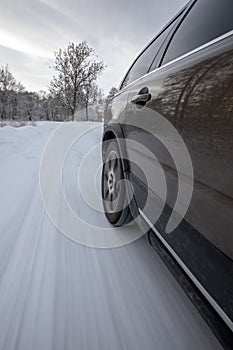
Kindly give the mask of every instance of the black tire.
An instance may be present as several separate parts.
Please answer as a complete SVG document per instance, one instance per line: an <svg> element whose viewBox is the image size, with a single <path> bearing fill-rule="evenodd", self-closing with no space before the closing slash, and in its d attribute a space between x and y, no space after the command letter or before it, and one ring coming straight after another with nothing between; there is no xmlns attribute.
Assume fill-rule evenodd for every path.
<svg viewBox="0 0 233 350"><path fill-rule="evenodd" d="M117 141L113 139L109 141L109 142L104 152L103 158L102 175L102 193L103 205L106 217L111 224L115 226L120 226L128 224L132 221L132 216L130 210L129 204L127 204L127 191L125 181L119 181L121 180L125 180L122 163L118 146Z"/></svg>

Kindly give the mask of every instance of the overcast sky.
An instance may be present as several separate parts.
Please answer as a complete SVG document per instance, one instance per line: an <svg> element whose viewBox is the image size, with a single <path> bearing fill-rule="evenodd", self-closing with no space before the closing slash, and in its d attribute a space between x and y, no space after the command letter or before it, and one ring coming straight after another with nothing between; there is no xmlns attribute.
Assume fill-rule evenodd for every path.
<svg viewBox="0 0 233 350"><path fill-rule="evenodd" d="M81 41L86 40L90 46L94 48L99 58L108 66L98 81L106 94L112 86L118 86L129 65L142 48L146 45L161 28L187 1L183 0L89 0L85 1L73 0L1 0L0 5L0 67L8 62L10 70L18 80L30 91L46 90L54 72L49 67L53 62L54 52L61 48L65 48L69 42L79 43Z"/></svg>

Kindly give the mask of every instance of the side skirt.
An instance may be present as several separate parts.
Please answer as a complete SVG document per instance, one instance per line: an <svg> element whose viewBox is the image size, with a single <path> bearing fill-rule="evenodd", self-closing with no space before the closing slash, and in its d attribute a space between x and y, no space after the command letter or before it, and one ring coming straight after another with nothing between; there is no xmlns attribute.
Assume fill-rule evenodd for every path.
<svg viewBox="0 0 233 350"><path fill-rule="evenodd" d="M188 296L216 337L225 349L232 349L233 339L233 323L216 302L203 287L196 278L162 236L156 228L152 224L143 212L139 209L140 215L149 227L148 234L148 239L150 244L156 251Z"/></svg>

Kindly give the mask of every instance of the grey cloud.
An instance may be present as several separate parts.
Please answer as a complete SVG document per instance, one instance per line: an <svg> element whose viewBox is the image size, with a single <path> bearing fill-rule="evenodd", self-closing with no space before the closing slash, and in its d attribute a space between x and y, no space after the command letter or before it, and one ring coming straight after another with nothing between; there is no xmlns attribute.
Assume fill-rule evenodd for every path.
<svg viewBox="0 0 233 350"><path fill-rule="evenodd" d="M106 92L114 85L118 85L125 71L135 56L145 45L177 11L187 1L181 0L136 0L120 1L94 0L85 1L69 0L65 1L55 0L29 0L9 1L2 0L0 6L0 19L2 28L29 42L48 53L48 57L60 47L65 47L69 41L77 42L85 40L95 49L100 59L104 60L108 67L99 81ZM26 61L32 62L32 58L24 56L17 62L19 54L6 55L6 51L1 50L0 65L6 57L10 58L12 68L22 76L22 83L27 84L23 76ZM31 85L35 86L40 80L39 76L42 75L40 87L46 81L45 67L41 67L41 59L37 58L34 63L34 68L30 78L34 81ZM47 86L51 77L47 73ZM25 70L25 78L27 73Z"/></svg>
<svg viewBox="0 0 233 350"><path fill-rule="evenodd" d="M30 91L37 91L46 89L49 83L49 81L52 77L53 73L51 69L49 69L49 65L52 63L51 60L40 57L37 57L23 54L22 52L4 47L0 45L0 56L1 58L0 62L0 66L8 64L10 70L13 74L15 76L16 80L21 82Z"/></svg>

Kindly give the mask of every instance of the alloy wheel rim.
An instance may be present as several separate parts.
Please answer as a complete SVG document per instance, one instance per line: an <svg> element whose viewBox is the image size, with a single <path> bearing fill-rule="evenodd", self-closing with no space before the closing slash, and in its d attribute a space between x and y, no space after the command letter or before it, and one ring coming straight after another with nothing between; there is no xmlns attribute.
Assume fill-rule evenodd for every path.
<svg viewBox="0 0 233 350"><path fill-rule="evenodd" d="M104 186L103 190L104 194L105 206L107 210L107 212L111 213L115 212L118 205L119 196L120 188L120 182L121 178L120 173L120 160L117 154L113 149L108 155L107 159L104 165Z"/></svg>

